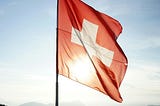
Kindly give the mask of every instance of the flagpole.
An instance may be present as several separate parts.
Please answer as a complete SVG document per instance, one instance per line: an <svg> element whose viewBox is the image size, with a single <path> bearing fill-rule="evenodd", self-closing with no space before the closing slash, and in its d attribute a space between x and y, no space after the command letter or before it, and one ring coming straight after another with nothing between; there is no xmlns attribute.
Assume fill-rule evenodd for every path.
<svg viewBox="0 0 160 106"><path fill-rule="evenodd" d="M58 10L59 0L57 0L57 22L56 35L56 95L55 102L55 106L59 106L59 95L58 90L59 86L58 81Z"/></svg>

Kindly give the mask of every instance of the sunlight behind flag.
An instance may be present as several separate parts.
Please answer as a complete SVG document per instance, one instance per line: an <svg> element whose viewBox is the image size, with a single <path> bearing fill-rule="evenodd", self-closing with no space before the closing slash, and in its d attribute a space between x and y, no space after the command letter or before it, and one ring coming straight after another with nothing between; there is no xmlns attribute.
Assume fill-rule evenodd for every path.
<svg viewBox="0 0 160 106"><path fill-rule="evenodd" d="M93 65L87 55L80 55L78 58L74 59L75 60L69 63L70 65L70 77L74 80L78 81L79 82L83 82L88 83L92 82L92 80L96 74L95 74L96 72L93 66Z"/></svg>

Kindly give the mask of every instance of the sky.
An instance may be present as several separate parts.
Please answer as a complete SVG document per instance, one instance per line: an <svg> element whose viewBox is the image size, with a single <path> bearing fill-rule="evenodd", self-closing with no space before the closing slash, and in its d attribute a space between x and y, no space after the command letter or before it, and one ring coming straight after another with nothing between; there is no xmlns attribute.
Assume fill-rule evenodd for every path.
<svg viewBox="0 0 160 106"><path fill-rule="evenodd" d="M56 38L56 0L0 0L0 76L0 103L4 103L10 106L17 106L24 103L33 101L43 103L54 103L55 99L55 82ZM83 1L97 10L111 16L119 21L122 25L123 31L117 41L127 56L129 62L127 72L120 88L120 92L123 99L123 103L117 103L105 95L92 89L63 77L59 75L59 82L60 86L59 91L59 100L62 106L64 106L64 103L69 104L72 106L94 106L154 106L160 106L160 100L159 102L160 94L160 48L160 0L100 0L102 1L94 0L83 0Z"/></svg>

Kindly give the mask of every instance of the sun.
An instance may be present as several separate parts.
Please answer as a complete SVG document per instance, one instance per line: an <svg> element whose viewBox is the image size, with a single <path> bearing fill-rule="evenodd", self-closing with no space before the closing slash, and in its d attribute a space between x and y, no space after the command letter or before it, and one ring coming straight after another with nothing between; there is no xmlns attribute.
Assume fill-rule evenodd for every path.
<svg viewBox="0 0 160 106"><path fill-rule="evenodd" d="M72 78L73 79L79 82L89 83L93 78L94 77L96 72L95 73L95 69L91 61L87 55L80 55L79 57L75 59L72 63L72 66L70 68L70 74Z"/></svg>

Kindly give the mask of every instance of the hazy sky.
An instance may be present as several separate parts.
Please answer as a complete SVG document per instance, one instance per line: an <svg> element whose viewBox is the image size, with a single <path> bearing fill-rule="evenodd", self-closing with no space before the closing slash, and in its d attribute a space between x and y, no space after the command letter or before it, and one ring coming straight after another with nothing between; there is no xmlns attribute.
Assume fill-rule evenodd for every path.
<svg viewBox="0 0 160 106"><path fill-rule="evenodd" d="M17 105L22 103L34 101L44 103L54 103L55 97L55 53L56 41L55 43L56 35L56 0L0 0L0 76L0 103L5 103L11 106ZM160 34L160 0L85 0L83 1L95 8L97 10L107 14L117 19L123 25L123 31L118 40L118 42L127 56L129 61L129 65L127 72L120 88L120 91L124 101L120 104L112 100L107 96L94 90L60 76L59 78L60 86L60 103L70 103L70 106L74 106L75 102L79 106L125 106L129 105L138 106L160 105Z"/></svg>

